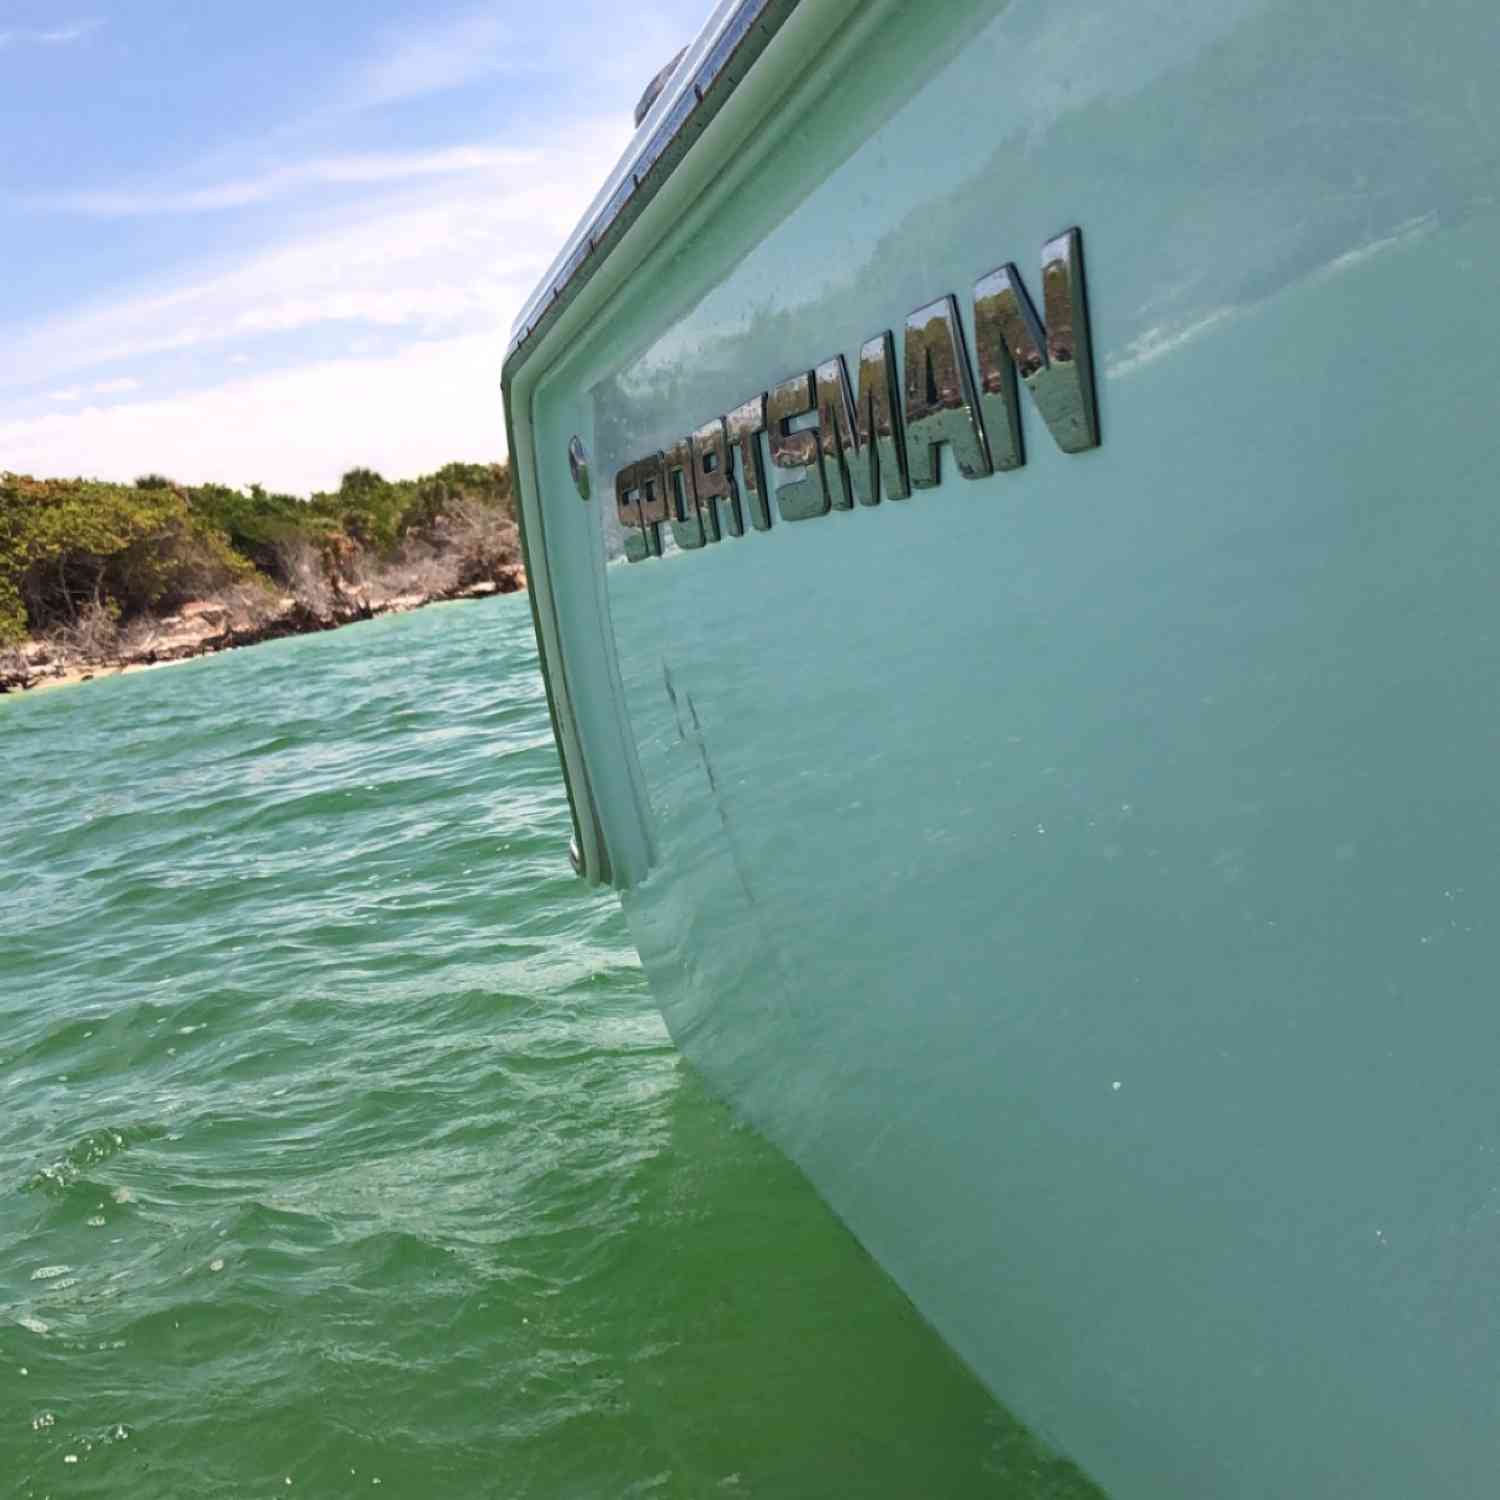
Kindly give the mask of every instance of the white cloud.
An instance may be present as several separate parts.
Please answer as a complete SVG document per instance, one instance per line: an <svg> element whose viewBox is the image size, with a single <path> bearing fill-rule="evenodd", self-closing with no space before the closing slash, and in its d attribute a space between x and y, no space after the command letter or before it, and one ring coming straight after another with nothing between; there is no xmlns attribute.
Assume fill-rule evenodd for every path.
<svg viewBox="0 0 1500 1500"><path fill-rule="evenodd" d="M3 330L7 357L0 369L1 406L19 414L0 424L0 469L47 475L82 473L125 480L144 472L166 472L184 481L258 482L299 493L332 486L349 467L368 464L396 477L423 472L455 459L492 460L505 452L498 376L511 320L605 176L628 135L628 122L610 121L551 144L522 170L497 169L382 195L367 212L245 258L192 273L173 267L171 279L25 328ZM173 395L131 399L139 380L116 373L124 364L161 391L169 380L207 382ZM66 409L47 410L34 396L49 390ZM142 361L171 352L174 357L142 370Z"/></svg>
<svg viewBox="0 0 1500 1500"><path fill-rule="evenodd" d="M56 46L69 44L80 40L99 28L104 23L96 18L70 22L50 29L24 29L0 31L0 51L12 46L25 45Z"/></svg>
<svg viewBox="0 0 1500 1500"><path fill-rule="evenodd" d="M344 471L363 464L396 478L429 471L451 460L490 461L505 456L504 426L498 382L504 339L489 333L411 345L389 358L331 360L276 374L242 379L178 397L83 408L0 425L0 468L39 475L83 475L127 481L144 472L165 472L182 482L260 483L297 494L334 486Z"/></svg>
<svg viewBox="0 0 1500 1500"><path fill-rule="evenodd" d="M383 30L373 51L354 66L342 91L335 91L338 107L360 109L405 101L497 77L526 78L525 89L537 87L567 101L584 101L592 94L619 98L618 106L626 117L647 82L692 36L710 6L707 0L686 7L683 0L664 6L638 0L627 8L591 0L547 7L485 0L450 15Z"/></svg>
<svg viewBox="0 0 1500 1500"><path fill-rule="evenodd" d="M49 392L47 397L53 401L63 403L73 403L79 401L88 393L99 395L112 395L132 393L140 388L140 382L132 378L117 378L94 383L86 392L83 387L75 386Z"/></svg>
<svg viewBox="0 0 1500 1500"><path fill-rule="evenodd" d="M449 89L504 70L506 45L512 34L497 15L476 10L462 16L388 34L380 52L360 69L353 82L351 103L361 106L389 103Z"/></svg>
<svg viewBox="0 0 1500 1500"><path fill-rule="evenodd" d="M357 185L366 186L407 182L419 179L504 170L523 171L535 165L539 152L462 145L426 152L359 154L320 158L204 187L161 190L152 189L75 193L44 200L42 206L101 217L205 213L262 204L308 187Z"/></svg>
<svg viewBox="0 0 1500 1500"><path fill-rule="evenodd" d="M629 130L612 126L588 128L528 157L525 169L491 168L488 175L405 199L388 196L341 224L195 276L179 268L165 286L139 288L131 294L6 334L7 359L0 373L0 387L78 377L78 371L162 353L239 344L252 337L294 335L337 324L354 337L375 328L429 340L489 329L501 334L608 172Z"/></svg>
<svg viewBox="0 0 1500 1500"><path fill-rule="evenodd" d="M211 178L206 170L53 202L92 216L209 212L277 202L256 228L281 237L246 252L231 233L182 237L158 274L52 315L0 328L0 469L47 475L87 474L123 480L158 471L188 482L260 483L301 494L332 486L348 468L366 464L396 477L430 470L453 459L499 459L506 446L498 377L511 320L616 160L630 135L629 115L611 110L604 118L576 117L527 149L475 144L284 158L263 141L251 169ZM399 101L537 62L491 13L475 10L443 24L386 35L382 48L332 92L332 111ZM639 44L659 66L656 23L643 13L626 46L591 60L591 77L569 76L569 94L584 101L597 94L599 69L647 73L623 54Z"/></svg>

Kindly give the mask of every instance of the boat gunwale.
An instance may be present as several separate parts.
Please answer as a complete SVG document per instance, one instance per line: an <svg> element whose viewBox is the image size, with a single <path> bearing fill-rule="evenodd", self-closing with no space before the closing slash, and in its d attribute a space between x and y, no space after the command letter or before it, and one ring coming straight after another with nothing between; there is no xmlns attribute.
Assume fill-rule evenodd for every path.
<svg viewBox="0 0 1500 1500"><path fill-rule="evenodd" d="M630 146L515 321L502 367L502 384L507 386L561 314L592 279L676 170L691 148L798 6L802 0L738 0L700 34L642 124Z"/></svg>

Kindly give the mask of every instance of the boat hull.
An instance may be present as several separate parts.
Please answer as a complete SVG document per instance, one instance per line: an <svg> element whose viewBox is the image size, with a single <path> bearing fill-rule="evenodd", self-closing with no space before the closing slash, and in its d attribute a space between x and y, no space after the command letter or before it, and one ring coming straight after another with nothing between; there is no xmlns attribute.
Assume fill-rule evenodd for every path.
<svg viewBox="0 0 1500 1500"><path fill-rule="evenodd" d="M630 924L674 1037L713 1086L785 1150L994 1393L1122 1500L1277 1495L1474 1496L1500 1471L1497 1349L1500 897L1497 355L1496 15L1477 6L1369 4L1357 21L1286 3L1042 3L843 6L791 18L757 66L777 72L705 134L624 281L537 359L511 414L565 667L579 758ZM1040 308L1041 245L1074 223L1083 231L1100 445L1065 453L1022 385L1023 466L967 479L945 445L938 487L791 522L636 562L620 560L613 475L790 376L842 354L952 293L972 353L974 282L1013 261ZM589 453L594 497L582 503L565 462L574 435Z"/></svg>

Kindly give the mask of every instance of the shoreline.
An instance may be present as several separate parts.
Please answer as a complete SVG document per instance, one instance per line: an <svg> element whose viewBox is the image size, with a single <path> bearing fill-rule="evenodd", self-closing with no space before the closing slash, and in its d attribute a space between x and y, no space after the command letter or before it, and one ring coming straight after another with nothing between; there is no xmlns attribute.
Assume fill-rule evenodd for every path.
<svg viewBox="0 0 1500 1500"><path fill-rule="evenodd" d="M191 601L174 614L150 621L150 633L138 646L93 659L43 641L31 640L16 649L9 664L0 656L0 698L71 686L99 678L150 670L288 637L325 632L386 615L412 612L434 604L473 600L524 591L528 586L524 567L518 563L500 566L493 577L457 588L427 593L400 593L374 599L367 594L341 594L324 610L315 610L296 598L284 596L270 615L253 623L236 625L228 610L209 601Z"/></svg>

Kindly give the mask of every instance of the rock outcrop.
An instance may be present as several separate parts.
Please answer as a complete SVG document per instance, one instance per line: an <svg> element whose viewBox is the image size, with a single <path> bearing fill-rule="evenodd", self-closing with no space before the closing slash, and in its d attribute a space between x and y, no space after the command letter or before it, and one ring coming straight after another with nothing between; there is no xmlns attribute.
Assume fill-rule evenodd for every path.
<svg viewBox="0 0 1500 1500"><path fill-rule="evenodd" d="M49 685L58 685L179 661L295 635L325 631L384 614L409 611L436 602L479 598L525 590L527 583L524 567L515 562L497 566L492 576L436 593L410 593L373 596L367 591L346 588L334 591L325 606L317 608L293 596L281 596L250 618L215 600L192 601L174 614L137 623L117 649L100 657L87 657L54 642L34 640L0 654L0 694Z"/></svg>

